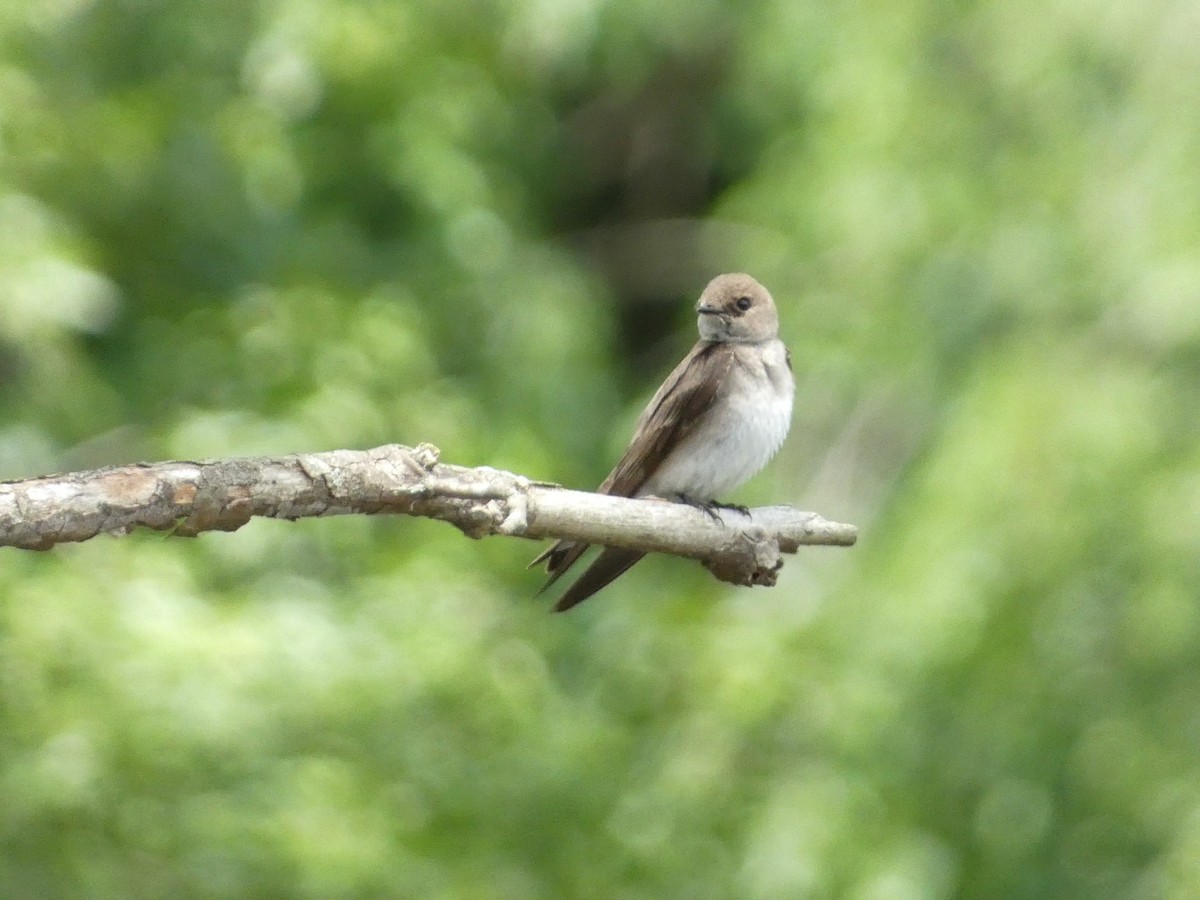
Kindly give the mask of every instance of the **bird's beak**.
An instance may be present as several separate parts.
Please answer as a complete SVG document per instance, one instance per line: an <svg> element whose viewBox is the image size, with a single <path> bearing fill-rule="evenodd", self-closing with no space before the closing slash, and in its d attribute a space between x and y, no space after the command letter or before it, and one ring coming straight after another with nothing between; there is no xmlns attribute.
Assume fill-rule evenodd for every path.
<svg viewBox="0 0 1200 900"><path fill-rule="evenodd" d="M721 313L719 308L706 305L698 305L696 308L697 313L701 315L715 315Z"/></svg>

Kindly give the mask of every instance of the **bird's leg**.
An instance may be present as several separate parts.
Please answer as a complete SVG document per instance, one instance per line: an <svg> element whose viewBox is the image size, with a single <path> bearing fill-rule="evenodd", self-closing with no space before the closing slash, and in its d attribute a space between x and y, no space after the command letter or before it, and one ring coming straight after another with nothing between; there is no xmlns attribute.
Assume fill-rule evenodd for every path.
<svg viewBox="0 0 1200 900"><path fill-rule="evenodd" d="M713 500L696 500L680 494L679 501L703 511L715 521L725 524L718 511L725 509L731 509L749 515L749 511L747 507L734 504L728 504Z"/></svg>

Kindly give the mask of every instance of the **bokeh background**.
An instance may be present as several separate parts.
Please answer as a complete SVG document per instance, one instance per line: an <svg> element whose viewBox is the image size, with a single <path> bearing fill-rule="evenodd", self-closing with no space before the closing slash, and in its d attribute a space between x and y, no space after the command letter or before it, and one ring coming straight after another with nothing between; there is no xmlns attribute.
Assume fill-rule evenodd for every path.
<svg viewBox="0 0 1200 900"><path fill-rule="evenodd" d="M749 270L774 291L799 380L794 432L777 461L733 500L792 503L861 526L855 549L812 548L790 560L776 589L732 590L687 561L654 558L569 616L550 616L524 540L469 541L446 525L393 518L264 523L188 541L150 533L0 558L0 897L820 898L1189 898L1200 892L1200 6L1161 0L882 3L686 0L410 0L7 0L0 8L0 478L123 462L435 442L449 463L491 465L581 488L598 483L622 449L642 404L695 337L690 304L713 273Z"/></svg>

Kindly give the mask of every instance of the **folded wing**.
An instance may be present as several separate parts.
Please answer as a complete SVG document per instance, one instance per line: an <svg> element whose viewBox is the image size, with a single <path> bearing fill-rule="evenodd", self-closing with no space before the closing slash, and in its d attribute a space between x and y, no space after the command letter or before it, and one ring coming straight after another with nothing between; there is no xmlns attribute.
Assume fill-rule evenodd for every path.
<svg viewBox="0 0 1200 900"><path fill-rule="evenodd" d="M596 492L615 496L636 497L650 477L673 451L682 444L712 406L733 362L733 354L728 344L702 341L697 343L665 381L641 415L633 437L624 455ZM560 611L570 608L605 586L637 562L645 554L636 551L607 548L561 598L555 608ZM589 545L571 541L558 541L535 558L529 566L547 562L548 579L539 592L545 591L578 561Z"/></svg>

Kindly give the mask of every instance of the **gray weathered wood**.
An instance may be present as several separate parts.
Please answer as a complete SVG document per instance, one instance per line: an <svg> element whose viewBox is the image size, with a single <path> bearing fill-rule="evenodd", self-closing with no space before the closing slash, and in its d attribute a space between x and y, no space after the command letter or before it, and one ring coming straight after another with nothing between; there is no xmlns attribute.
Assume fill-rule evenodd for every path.
<svg viewBox="0 0 1200 900"><path fill-rule="evenodd" d="M100 534L125 534L140 526L187 537L214 530L234 531L254 516L289 519L346 514L403 514L444 520L475 539L491 534L571 540L700 558L720 579L740 584L773 584L784 553L793 553L804 544L849 545L856 541L856 528L783 506L753 509L749 516L730 509L712 514L686 505L651 499L637 500L573 491L488 467L469 468L439 463L437 448L424 443L413 449L394 444L363 451L342 450L285 456L146 463L0 483L0 546L45 550L62 542L84 541Z"/></svg>

